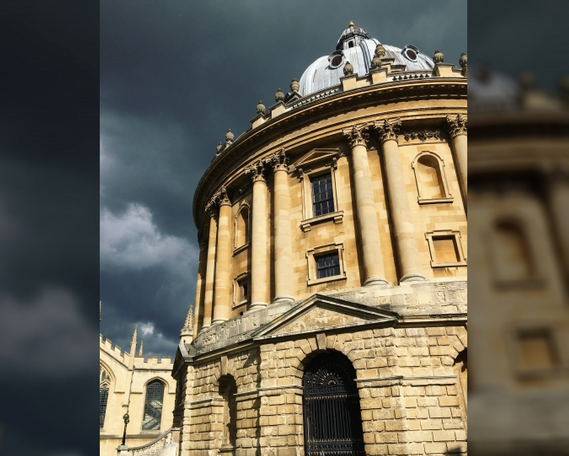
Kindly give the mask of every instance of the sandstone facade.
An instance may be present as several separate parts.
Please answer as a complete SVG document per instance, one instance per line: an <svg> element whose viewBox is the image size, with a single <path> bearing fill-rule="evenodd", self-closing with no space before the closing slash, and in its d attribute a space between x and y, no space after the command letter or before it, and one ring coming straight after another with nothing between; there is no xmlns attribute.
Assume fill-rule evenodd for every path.
<svg viewBox="0 0 569 456"><path fill-rule="evenodd" d="M217 454L295 456L318 454L466 454L466 197L466 69L434 61L409 45L403 49L380 44L353 24L344 32L330 61L341 73L337 82L310 93L304 88L322 83L315 74L292 82L290 94L278 94L269 114L259 105L251 129L235 140L231 131L198 186L194 199L194 217L199 231L200 251L193 331L184 328L173 369L178 385L173 426L180 431L179 456L213 456ZM309 375L318 385L309 404Z"/></svg>

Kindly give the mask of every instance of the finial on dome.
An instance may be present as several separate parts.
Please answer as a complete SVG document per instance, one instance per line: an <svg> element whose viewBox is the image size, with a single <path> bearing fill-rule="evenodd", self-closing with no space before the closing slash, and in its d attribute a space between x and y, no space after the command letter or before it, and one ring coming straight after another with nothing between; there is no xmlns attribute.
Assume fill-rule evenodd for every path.
<svg viewBox="0 0 569 456"><path fill-rule="evenodd" d="M265 114L265 110L266 108L264 104L263 106L261 99L256 107L256 110L257 114Z"/></svg>
<svg viewBox="0 0 569 456"><path fill-rule="evenodd" d="M229 145L233 142L234 136L234 135L231 131L231 129L229 129L225 136L226 142L227 147Z"/></svg>
<svg viewBox="0 0 569 456"><path fill-rule="evenodd" d="M218 154L222 151L223 147L223 145L221 141L220 141L218 145L216 147L216 153Z"/></svg>
<svg viewBox="0 0 569 456"><path fill-rule="evenodd" d="M345 76L348 76L353 74L354 70L353 64L352 66L348 60L344 66L344 67L343 71Z"/></svg>
<svg viewBox="0 0 569 456"><path fill-rule="evenodd" d="M443 63L444 61L444 54L438 50L435 50L433 58L434 63L436 64Z"/></svg>
<svg viewBox="0 0 569 456"><path fill-rule="evenodd" d="M349 28L354 27L354 25L353 21L350 21L348 26Z"/></svg>
<svg viewBox="0 0 569 456"><path fill-rule="evenodd" d="M376 46L374 53L374 57L372 60L371 65L371 69L377 69L381 68L381 58L385 57L386 52L385 49L381 43Z"/></svg>
<svg viewBox="0 0 569 456"><path fill-rule="evenodd" d="M294 78L293 77L292 83L291 81L290 87L293 92L298 92L300 85L298 81Z"/></svg>
<svg viewBox="0 0 569 456"><path fill-rule="evenodd" d="M462 69L462 74L463 76L467 76L467 54L465 53L461 53L461 56L459 60L459 63Z"/></svg>
<svg viewBox="0 0 569 456"><path fill-rule="evenodd" d="M280 88L279 88L275 94L275 102L284 101L285 97L284 93L282 92Z"/></svg>

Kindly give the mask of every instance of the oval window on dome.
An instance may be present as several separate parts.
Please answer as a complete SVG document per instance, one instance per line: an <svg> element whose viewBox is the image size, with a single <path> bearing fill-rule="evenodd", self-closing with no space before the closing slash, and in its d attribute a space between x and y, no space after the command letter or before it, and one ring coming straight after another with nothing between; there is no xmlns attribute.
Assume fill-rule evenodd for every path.
<svg viewBox="0 0 569 456"><path fill-rule="evenodd" d="M332 68L336 68L340 67L343 63L344 60L342 51L339 52L337 51L333 53L328 57L330 67Z"/></svg>
<svg viewBox="0 0 569 456"><path fill-rule="evenodd" d="M403 51L403 53L407 59L412 61L416 61L419 51L414 45L409 44L407 45L406 45Z"/></svg>

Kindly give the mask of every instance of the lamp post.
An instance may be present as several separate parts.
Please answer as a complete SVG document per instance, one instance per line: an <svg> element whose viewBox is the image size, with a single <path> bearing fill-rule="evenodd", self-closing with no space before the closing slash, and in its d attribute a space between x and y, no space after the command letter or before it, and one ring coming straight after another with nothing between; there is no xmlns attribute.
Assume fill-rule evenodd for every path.
<svg viewBox="0 0 569 456"><path fill-rule="evenodd" d="M122 451L127 449L125 442L126 442L126 433L127 425L129 422L129 416L128 412L123 415L124 424L124 428L122 440L122 444L118 447L119 453L119 454L123 454ZM126 453L127 452L123 453L126 454Z"/></svg>

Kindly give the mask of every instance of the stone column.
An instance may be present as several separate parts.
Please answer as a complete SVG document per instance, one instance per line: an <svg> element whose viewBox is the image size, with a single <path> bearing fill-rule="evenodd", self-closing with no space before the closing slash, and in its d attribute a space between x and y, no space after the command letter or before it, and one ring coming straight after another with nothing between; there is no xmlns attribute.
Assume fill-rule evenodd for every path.
<svg viewBox="0 0 569 456"><path fill-rule="evenodd" d="M275 261L274 269L275 285L275 294L274 303L281 302L291 302L295 300L291 294L292 288L292 275L293 271L292 262L292 240L290 222L290 198L288 184L288 160L283 149L272 156L271 161L273 166L274 176L274 211L273 215L274 225Z"/></svg>
<svg viewBox="0 0 569 456"><path fill-rule="evenodd" d="M451 145L454 155L455 168L456 168L462 195L465 206L467 201L467 120L459 114L454 118L450 116L446 116L447 129L451 138Z"/></svg>
<svg viewBox="0 0 569 456"><path fill-rule="evenodd" d="M202 328L210 327L212 318L214 282L215 278L216 251L217 237L217 211L213 200L206 206L206 210L210 216L209 227L209 232L207 250L206 270L204 295Z"/></svg>
<svg viewBox="0 0 569 456"><path fill-rule="evenodd" d="M203 321L204 313L204 298L206 281L207 267L207 258L208 252L206 240L204 239L201 230L198 233L199 252L198 269L198 276L196 286L196 293L194 311L193 333L194 337L197 336L199 327L199 322Z"/></svg>
<svg viewBox="0 0 569 456"><path fill-rule="evenodd" d="M569 206L569 171L565 169L556 169L551 171L545 176L549 214L550 212L550 222L555 233L553 245L559 257L559 264L563 267L566 291L569 292L569 253L569 213L567 209Z"/></svg>
<svg viewBox="0 0 569 456"><path fill-rule="evenodd" d="M252 174L253 186L251 246L251 303L248 311L260 309L267 306L268 302L268 290L269 286L268 277L267 253L269 248L267 232L268 216L267 210L268 192L267 184L263 174L265 166L265 162L260 160L246 169L246 174Z"/></svg>
<svg viewBox="0 0 569 456"><path fill-rule="evenodd" d="M398 118L391 121L386 120L376 123L375 127L378 132L382 146L389 199L389 207L394 226L396 246L401 272L400 282L419 280L424 280L420 266L418 249L412 219L397 140L397 134L401 123Z"/></svg>
<svg viewBox="0 0 569 456"><path fill-rule="evenodd" d="M355 195L357 221L360 229L365 278L364 286L387 284L385 276L376 209L372 181L367 152L366 144L369 138L369 126L365 125L355 126L343 132L347 139L351 149Z"/></svg>
<svg viewBox="0 0 569 456"><path fill-rule="evenodd" d="M231 289L230 278L230 268L232 252L230 239L231 205L226 189L222 187L216 196L219 203L219 212L217 242L217 254L215 272L213 319L212 324L220 323L229 319L231 307L231 300L230 293Z"/></svg>

